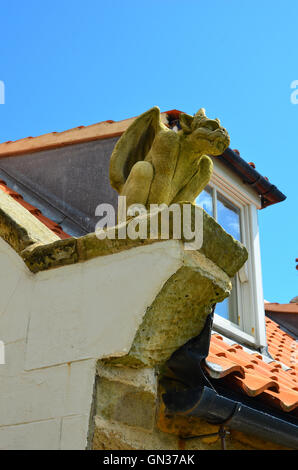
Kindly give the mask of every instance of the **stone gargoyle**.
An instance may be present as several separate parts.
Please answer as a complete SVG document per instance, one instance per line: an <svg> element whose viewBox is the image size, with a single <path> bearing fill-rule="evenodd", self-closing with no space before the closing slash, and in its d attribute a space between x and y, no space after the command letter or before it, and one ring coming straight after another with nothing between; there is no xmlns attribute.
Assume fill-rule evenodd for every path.
<svg viewBox="0 0 298 470"><path fill-rule="evenodd" d="M208 183L212 173L213 164L211 158L206 155L218 156L229 146L229 137L227 131L222 127L218 119L212 120L208 118L202 108L193 116L186 114L180 114L181 131L176 132L162 124L159 107L154 107L138 117L123 134L117 143L111 156L110 165L110 181L113 188L122 196L126 196L127 207L136 204L141 204L147 207L151 204L168 204L183 202L193 202Z"/></svg>

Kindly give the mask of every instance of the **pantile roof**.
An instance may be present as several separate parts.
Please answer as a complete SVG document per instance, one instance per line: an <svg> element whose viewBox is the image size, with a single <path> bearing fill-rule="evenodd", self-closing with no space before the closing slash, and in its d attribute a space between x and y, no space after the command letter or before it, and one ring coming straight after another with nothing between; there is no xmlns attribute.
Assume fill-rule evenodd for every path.
<svg viewBox="0 0 298 470"><path fill-rule="evenodd" d="M56 223L50 219L44 216L40 210L34 206L25 201L22 195L7 186L6 182L4 180L0 180L0 190L12 197L16 201L31 213L35 217L47 227L52 231L61 239L70 238L70 235L64 232L60 226L60 225Z"/></svg>
<svg viewBox="0 0 298 470"><path fill-rule="evenodd" d="M267 336L269 352L273 359L255 351L252 351L216 333L212 334L211 338L209 354L206 360L206 370L212 378L224 380L232 388L240 390L250 397L257 397L271 406L276 407L286 412L297 412L298 408L298 375L297 354L298 352L297 343L294 338L281 330L278 324L266 317Z"/></svg>
<svg viewBox="0 0 298 470"><path fill-rule="evenodd" d="M266 317L266 325L268 346L269 352L276 360L280 361L284 364L292 369L298 379L298 362L297 364L298 352L297 341L289 334L283 331L279 325L275 322L267 317Z"/></svg>

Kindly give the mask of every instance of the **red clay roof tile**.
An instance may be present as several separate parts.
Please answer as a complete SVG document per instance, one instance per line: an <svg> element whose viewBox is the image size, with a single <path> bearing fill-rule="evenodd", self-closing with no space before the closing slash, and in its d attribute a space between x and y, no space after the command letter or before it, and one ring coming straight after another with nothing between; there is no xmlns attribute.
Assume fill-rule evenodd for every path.
<svg viewBox="0 0 298 470"><path fill-rule="evenodd" d="M277 407L285 412L298 411L298 373L297 358L298 354L297 343L294 338L281 330L278 324L266 317L267 336L269 351L274 360L265 360L265 357L258 353L251 353L240 345L236 343L231 346L221 335L213 334L211 338L209 354L206 360L206 369L211 377L222 380L235 389L240 389L249 396L265 401L272 406ZM287 366L289 370L284 370Z"/></svg>
<svg viewBox="0 0 298 470"><path fill-rule="evenodd" d="M269 352L275 359L278 354L283 356L283 360L280 361L283 363L297 373L298 373L298 366L297 362L298 354L298 347L297 341L293 337L281 330L280 326L272 320L266 317L266 327Z"/></svg>

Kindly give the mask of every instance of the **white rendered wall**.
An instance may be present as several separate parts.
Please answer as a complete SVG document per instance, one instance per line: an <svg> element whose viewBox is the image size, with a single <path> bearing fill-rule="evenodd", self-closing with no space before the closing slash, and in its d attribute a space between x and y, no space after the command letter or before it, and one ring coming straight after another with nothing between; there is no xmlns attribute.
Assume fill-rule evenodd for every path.
<svg viewBox="0 0 298 470"><path fill-rule="evenodd" d="M5 364L0 366L0 449L84 449L86 446L97 359L111 355L123 355L128 351L137 329L147 308L152 302L164 283L183 264L179 241L167 241L132 249L116 254L97 258L86 262L34 274L29 271L19 256L0 238L0 338L5 344Z"/></svg>

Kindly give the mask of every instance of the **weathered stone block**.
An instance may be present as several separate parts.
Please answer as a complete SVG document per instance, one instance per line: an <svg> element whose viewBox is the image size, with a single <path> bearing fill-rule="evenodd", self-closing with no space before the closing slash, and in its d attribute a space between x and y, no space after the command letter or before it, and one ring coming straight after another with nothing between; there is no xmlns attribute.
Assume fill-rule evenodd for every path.
<svg viewBox="0 0 298 470"><path fill-rule="evenodd" d="M99 377L98 380L96 396L96 414L110 421L117 421L135 428L142 428L148 430L152 430L154 425L155 415L156 397L150 392L116 381L109 380L103 377Z"/></svg>
<svg viewBox="0 0 298 470"><path fill-rule="evenodd" d="M93 440L93 450L131 450L135 449L144 450L148 449L161 450L173 450L178 449L178 441L177 437L155 430L152 433L144 430L133 428L124 424L103 419L99 416L95 416L95 430Z"/></svg>

